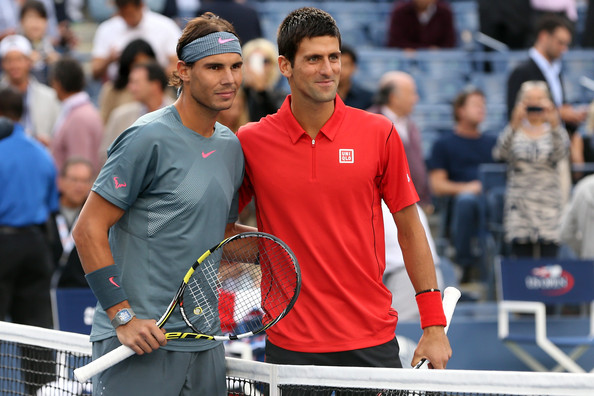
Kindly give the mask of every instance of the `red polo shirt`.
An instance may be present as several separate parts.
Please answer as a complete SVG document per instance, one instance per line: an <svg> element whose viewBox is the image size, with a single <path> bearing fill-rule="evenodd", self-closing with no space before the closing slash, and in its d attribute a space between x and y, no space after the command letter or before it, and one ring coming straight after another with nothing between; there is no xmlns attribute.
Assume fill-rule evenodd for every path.
<svg viewBox="0 0 594 396"><path fill-rule="evenodd" d="M411 180L403 146L396 130L388 118L348 107L336 96L334 113L313 141L292 115L289 95L278 112L241 128L238 134L245 156L245 177L241 192L243 205L255 196L258 230L278 236L290 246L299 260L303 281L300 295L291 313L266 332L271 343L286 349L304 352L332 352L356 349L379 345L393 339L398 315L391 306L391 294L381 281L385 266L385 249L381 202L382 197L393 213L419 200Z"/></svg>

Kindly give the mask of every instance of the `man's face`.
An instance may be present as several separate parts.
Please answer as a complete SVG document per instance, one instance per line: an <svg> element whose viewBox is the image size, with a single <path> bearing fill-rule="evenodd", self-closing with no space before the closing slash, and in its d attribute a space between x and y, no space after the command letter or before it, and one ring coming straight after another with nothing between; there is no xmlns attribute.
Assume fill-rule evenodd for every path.
<svg viewBox="0 0 594 396"><path fill-rule="evenodd" d="M137 26L141 22L143 14L143 4L137 5L132 4L128 4L118 9L118 13L124 20L128 26L128 27L133 28Z"/></svg>
<svg viewBox="0 0 594 396"><path fill-rule="evenodd" d="M475 125L479 125L484 121L486 114L486 109L485 100L483 96L478 94L472 94L467 97L466 102L463 106L458 109L458 115L460 119L466 121L471 124Z"/></svg>
<svg viewBox="0 0 594 396"><path fill-rule="evenodd" d="M336 94L341 71L340 48L338 38L329 36L306 38L302 40L295 55L294 66L286 59L281 57L281 71L289 80L293 97L319 103L334 101Z"/></svg>
<svg viewBox="0 0 594 396"><path fill-rule="evenodd" d="M412 113L419 98L414 80L412 79L402 79L398 81L396 90L391 96L389 102L392 109L398 116L407 116Z"/></svg>
<svg viewBox="0 0 594 396"><path fill-rule="evenodd" d="M62 204L71 208L81 207L89 195L92 185L92 171L86 163L76 163L70 165L66 171L66 174L59 178L58 184L61 195Z"/></svg>
<svg viewBox="0 0 594 396"><path fill-rule="evenodd" d="M568 49L571 43L572 37L571 32L567 29L563 27L557 27L551 34L544 32L544 48L545 56L549 61L553 61L559 59Z"/></svg>
<svg viewBox="0 0 594 396"><path fill-rule="evenodd" d="M143 67L137 67L132 70L129 76L128 89L131 93L135 100L142 103L146 103L151 95L151 87L153 82L149 81L148 76L148 71Z"/></svg>
<svg viewBox="0 0 594 396"><path fill-rule="evenodd" d="M242 56L236 53L223 53L225 54L212 55L199 60L191 68L184 66L182 78L186 84L184 86L184 90L188 90L191 96L197 104L201 106L216 112L230 108L242 81Z"/></svg>
<svg viewBox="0 0 594 396"><path fill-rule="evenodd" d="M11 83L16 85L22 82L27 79L31 68L31 61L29 57L19 51L9 51L2 59L2 67L8 78Z"/></svg>

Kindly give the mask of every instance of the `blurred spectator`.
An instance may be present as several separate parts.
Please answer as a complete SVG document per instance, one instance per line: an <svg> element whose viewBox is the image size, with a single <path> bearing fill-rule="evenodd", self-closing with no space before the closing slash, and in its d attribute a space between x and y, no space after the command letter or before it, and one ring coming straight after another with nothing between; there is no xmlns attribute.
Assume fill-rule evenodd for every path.
<svg viewBox="0 0 594 396"><path fill-rule="evenodd" d="M352 78L356 71L358 58L356 53L353 48L343 44L341 48L341 71L338 89L338 93L345 105L365 110L373 105L373 94L355 82Z"/></svg>
<svg viewBox="0 0 594 396"><path fill-rule="evenodd" d="M98 79L107 77L111 79L115 78L118 61L124 47L134 39L142 38L150 44L156 55L156 59L168 73L176 70L177 58L175 50L181 31L174 21L164 16L154 12L144 5L143 0L115 0L117 15L103 22L98 27L93 42L91 66L93 78Z"/></svg>
<svg viewBox="0 0 594 396"><path fill-rule="evenodd" d="M510 122L498 139L493 155L495 159L504 161L508 164L507 185L505 196L504 221L505 241L511 245L511 255L517 257L556 257L560 240L559 229L564 198L561 188L561 176L557 169L557 164L569 155L569 141L567 133L561 125L557 110L550 98L546 82L542 81L529 81L522 84Z"/></svg>
<svg viewBox="0 0 594 396"><path fill-rule="evenodd" d="M50 148L58 169L62 169L67 160L73 156L80 156L89 160L93 165L95 173L100 167L97 149L100 145L103 133L103 125L98 111L91 101L88 94L83 91L85 86L85 77L82 67L78 61L72 58L64 57L54 64L50 72L50 81L59 99L62 103L62 108L55 126L55 130Z"/></svg>
<svg viewBox="0 0 594 396"><path fill-rule="evenodd" d="M50 39L47 34L47 24L48 26L47 12L44 6L40 1L32 0L26 1L21 9L20 18L21 29L23 36L27 38L31 43L33 50L31 54L32 68L32 74L42 83L47 84L48 66L57 60L60 56L54 48Z"/></svg>
<svg viewBox="0 0 594 396"><path fill-rule="evenodd" d="M5 36L14 34L19 30L20 11L22 6L28 0L0 0L0 39L5 37ZM58 24L55 11L54 0L39 0L43 3L48 15L48 34L55 44L60 40L60 33L58 28Z"/></svg>
<svg viewBox="0 0 594 396"><path fill-rule="evenodd" d="M590 175L585 177L577 183L573 191L573 195L571 200L562 219L561 232L561 240L569 246L580 259L594 259L594 175Z"/></svg>
<svg viewBox="0 0 594 396"><path fill-rule="evenodd" d="M12 87L0 87L0 116L5 117L0 119L0 254L2 261L0 268L0 320L7 320L9 316L16 323L52 328L52 318L50 296L50 281L54 267L44 228L51 214L58 211L58 196L56 183L57 171L47 150L39 143L25 135L24 128L19 122L22 116L23 106L23 94Z"/></svg>
<svg viewBox="0 0 594 396"><path fill-rule="evenodd" d="M392 71L384 74L380 79L376 105L368 110L372 112L384 115L393 122L402 141L407 157L412 179L420 199L419 203L423 209L430 213L432 212L432 201L429 186L420 130L410 117L419 98L417 92L415 81L408 73L397 71Z"/></svg>
<svg viewBox="0 0 594 396"><path fill-rule="evenodd" d="M540 20L536 29L536 40L533 47L529 51L529 58L517 66L510 74L507 85L507 99L508 117L511 118L513 109L516 103L516 98L522 84L527 81L538 80L546 82L553 102L558 109L562 120L571 136L571 162L579 164L584 163L584 154L583 141L580 134L575 132L579 124L585 120L586 111L578 109L567 103L563 86L561 69L562 65L561 60L562 55L567 51L572 39L571 29L566 19L556 15L545 15Z"/></svg>
<svg viewBox="0 0 594 396"><path fill-rule="evenodd" d="M453 15L448 2L437 0L409 0L404 2L397 1L390 17L387 44L388 47L395 47L408 50L424 48L453 48L456 44L456 34L454 24Z"/></svg>
<svg viewBox="0 0 594 396"><path fill-rule="evenodd" d="M494 137L481 134L480 125L485 119L486 108L484 95L480 90L472 89L459 93L452 103L455 123L454 134L445 134L434 143L431 155L428 161L430 188L437 197L451 197L446 213L445 228L449 228L450 238L456 250L455 262L463 271L461 283L466 283L477 279L478 273L477 265L480 261L477 250L472 248L479 232L480 222L480 195L483 189L478 175L478 168L481 163L493 163L492 150L496 141Z"/></svg>
<svg viewBox="0 0 594 396"><path fill-rule="evenodd" d="M72 235L72 231L81 209L89 194L94 180L94 171L92 163L83 157L71 157L63 164L58 180L58 188L60 193L59 212L55 218L62 248L62 254L59 261L57 271L57 287L88 287Z"/></svg>
<svg viewBox="0 0 594 396"><path fill-rule="evenodd" d="M480 31L484 34L507 45L511 49L521 49L529 47L532 42L528 40L532 32L532 9L530 4L530 0L479 0L479 17Z"/></svg>
<svg viewBox="0 0 594 396"><path fill-rule="evenodd" d="M141 116L174 103L174 99L165 92L168 84L168 79L162 67L156 62L142 63L135 65L130 73L128 85L128 89L135 101L118 106L111 114L107 123L100 147L99 151L100 163L103 164L107 158L107 150L110 145L121 133L135 122Z"/></svg>
<svg viewBox="0 0 594 396"><path fill-rule="evenodd" d="M245 43L242 49L244 62L244 72L242 88L244 92L245 99L250 121L257 121L269 114L275 113L280 107L287 94L277 89L276 85L280 78L280 73L277 62L278 54L275 44L263 38L259 38Z"/></svg>
<svg viewBox="0 0 594 396"><path fill-rule="evenodd" d="M54 125L60 111L60 104L53 89L39 82L31 75L32 63L31 58L32 48L30 43L25 37L18 35L12 35L4 38L0 43L0 57L2 57L2 68L4 72L2 84L9 85L15 88L23 94L23 115L20 121L28 135L33 136L46 145L50 144Z"/></svg>
<svg viewBox="0 0 594 396"><path fill-rule="evenodd" d="M200 16L206 12L211 12L220 17L232 23L242 43L245 44L254 39L263 37L258 13L253 7L243 1L231 0L203 0L196 16Z"/></svg>
<svg viewBox="0 0 594 396"><path fill-rule="evenodd" d="M149 43L142 39L135 39L128 44L124 49L121 55L119 63L118 72L113 82L108 80L103 84L99 93L99 108L102 120L106 124L112 111L123 104L134 101L133 96L127 88L130 72L135 64L156 60L155 54Z"/></svg>
<svg viewBox="0 0 594 396"><path fill-rule="evenodd" d="M393 219L392 215L384 201L382 199L382 208L385 233L386 268L383 275L383 282L392 294L392 306L398 313L398 317L399 321L411 321L419 319L419 313L417 304L415 302L415 290L407 274L401 248L398 242L398 231ZM443 290L444 283L442 273L440 267L440 258L437 254L426 214L417 206L418 213L426 235L435 265L436 275L439 288Z"/></svg>

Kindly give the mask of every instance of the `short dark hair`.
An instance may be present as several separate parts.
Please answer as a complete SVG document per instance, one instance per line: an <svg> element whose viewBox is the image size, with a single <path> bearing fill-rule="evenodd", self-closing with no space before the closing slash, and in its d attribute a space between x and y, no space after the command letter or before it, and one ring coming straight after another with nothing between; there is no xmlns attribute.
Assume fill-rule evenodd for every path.
<svg viewBox="0 0 594 396"><path fill-rule="evenodd" d="M30 11L35 11L41 17L44 19L48 19L47 11L46 8L42 2L35 0L27 0L22 6L20 11L19 18L22 20L25 14Z"/></svg>
<svg viewBox="0 0 594 396"><path fill-rule="evenodd" d="M545 13L536 20L535 27L536 36L537 35L544 31L550 34L552 34L557 28L561 27L567 29L573 36L573 28L569 20L565 17L561 15L550 13Z"/></svg>
<svg viewBox="0 0 594 396"><path fill-rule="evenodd" d="M168 79L166 74L163 68L156 62L147 62L143 63L140 63L134 66L133 69L143 69L147 71L147 78L149 82L158 81L163 91L167 88L168 83Z"/></svg>
<svg viewBox="0 0 594 396"><path fill-rule="evenodd" d="M115 0L115 4L118 9L124 8L125 6L130 5L139 6L143 4L143 0Z"/></svg>
<svg viewBox="0 0 594 396"><path fill-rule="evenodd" d="M380 105L387 105L389 102L390 96L394 93L397 88L393 82L389 82L379 88L373 99L375 104Z"/></svg>
<svg viewBox="0 0 594 396"><path fill-rule="evenodd" d="M65 56L54 63L51 68L49 81L57 81L65 92L72 93L81 92L85 86L85 77L83 69L79 61L71 57Z"/></svg>
<svg viewBox="0 0 594 396"><path fill-rule="evenodd" d="M205 12L205 13L189 21L186 25L178 41L176 49L177 58L182 60L182 51L184 47L193 41L199 38L215 32L227 32L236 36L241 44L241 42L232 24L226 20L210 12ZM173 72L169 80L169 85L176 87L182 87L182 82L177 73L178 72ZM186 62L186 65L191 67L193 63Z"/></svg>
<svg viewBox="0 0 594 396"><path fill-rule="evenodd" d="M277 43L279 55L283 56L293 65L298 48L303 39L316 37L327 36L336 37L341 47L341 35L335 20L330 14L322 10L311 7L303 7L289 13L282 22L278 30Z"/></svg>
<svg viewBox="0 0 594 396"><path fill-rule="evenodd" d="M91 174L95 173L94 172L94 168L93 164L88 158L80 156L70 156L64 163L61 169L60 170L60 176L65 177L69 168L74 165L81 164L85 165L91 170Z"/></svg>
<svg viewBox="0 0 594 396"><path fill-rule="evenodd" d="M354 65L358 63L358 58L357 54L354 49L354 48L345 44L342 44L341 49L341 55L343 56L345 55L350 56L353 61Z"/></svg>
<svg viewBox="0 0 594 396"><path fill-rule="evenodd" d="M458 110L465 105L469 97L473 95L478 95L485 98L485 94L479 89L475 87L468 87L456 95L452 103L453 116L455 121L459 121L459 118L457 114Z"/></svg>
<svg viewBox="0 0 594 396"><path fill-rule="evenodd" d="M4 116L14 121L19 121L23 115L24 105L24 95L19 91L11 86L7 85L0 85L0 116Z"/></svg>

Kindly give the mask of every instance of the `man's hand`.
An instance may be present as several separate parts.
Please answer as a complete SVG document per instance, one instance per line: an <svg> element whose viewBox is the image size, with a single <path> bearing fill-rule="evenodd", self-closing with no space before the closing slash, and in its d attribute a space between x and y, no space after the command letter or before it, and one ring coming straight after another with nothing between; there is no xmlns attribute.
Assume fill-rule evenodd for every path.
<svg viewBox="0 0 594 396"><path fill-rule="evenodd" d="M431 326L425 328L422 336L415 351L411 364L413 367L424 358L429 361L429 368L438 369L445 369L448 361L452 354L451 348L443 326Z"/></svg>
<svg viewBox="0 0 594 396"><path fill-rule="evenodd" d="M165 330L156 326L156 321L143 319L133 318L131 321L124 325L118 326L116 329L117 336L120 342L134 350L137 354L141 355L145 353L149 353L157 349L161 346L165 346L167 343L165 336Z"/></svg>

